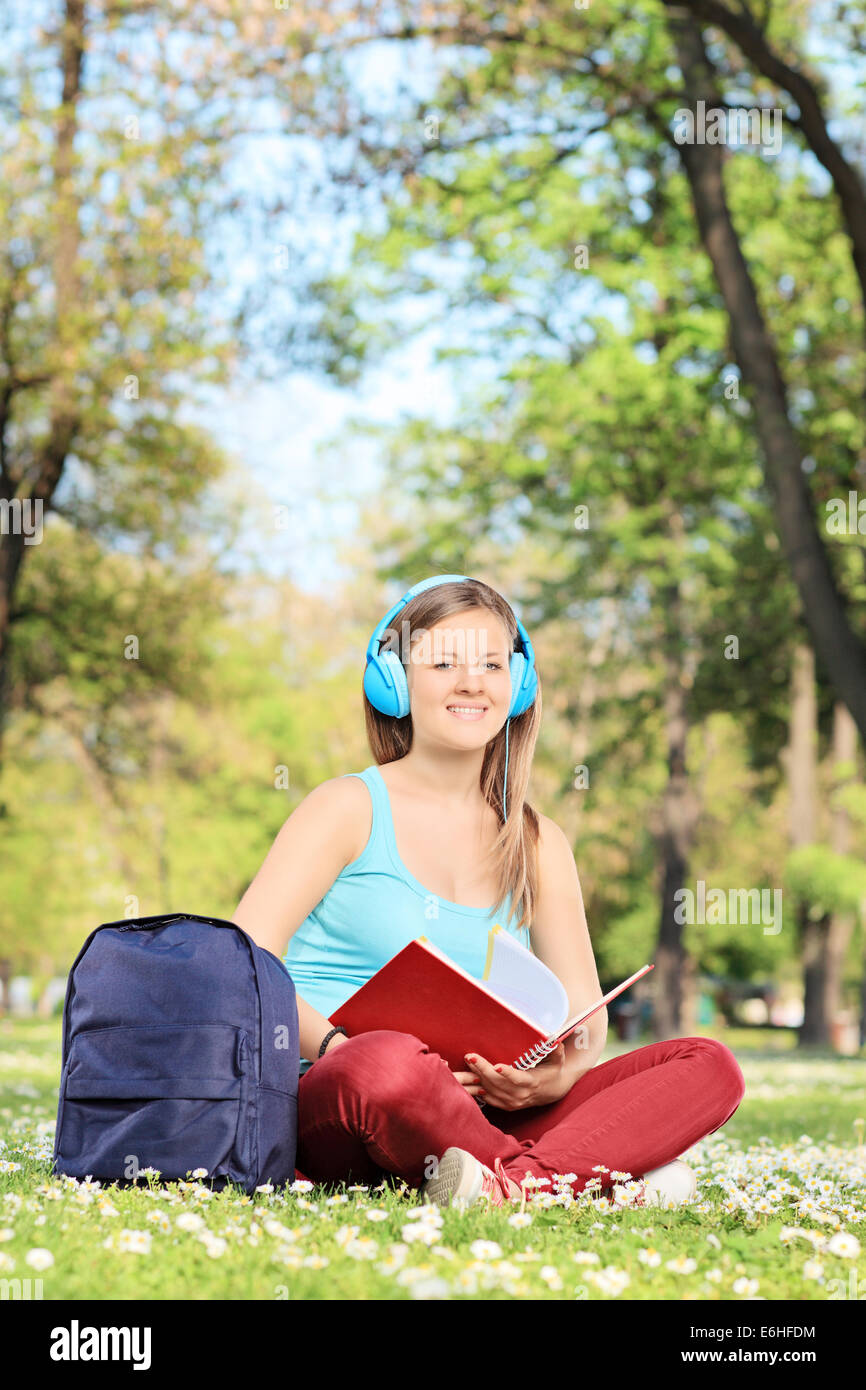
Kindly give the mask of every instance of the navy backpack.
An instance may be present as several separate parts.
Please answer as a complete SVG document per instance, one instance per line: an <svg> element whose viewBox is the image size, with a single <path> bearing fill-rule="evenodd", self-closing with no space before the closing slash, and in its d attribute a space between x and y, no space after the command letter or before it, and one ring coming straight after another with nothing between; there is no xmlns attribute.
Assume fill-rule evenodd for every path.
<svg viewBox="0 0 866 1390"><path fill-rule="evenodd" d="M142 1168L157 1168L163 1180L184 1180L191 1171L204 1168L214 1189L233 1181L251 1194L259 1184L293 1182L295 1175L299 1065L298 1019L294 983L282 962L231 921L177 913L106 923L94 930L83 945L69 973L63 1019L62 1069L54 1150L55 1171L70 1176L122 1183L133 1182Z"/></svg>

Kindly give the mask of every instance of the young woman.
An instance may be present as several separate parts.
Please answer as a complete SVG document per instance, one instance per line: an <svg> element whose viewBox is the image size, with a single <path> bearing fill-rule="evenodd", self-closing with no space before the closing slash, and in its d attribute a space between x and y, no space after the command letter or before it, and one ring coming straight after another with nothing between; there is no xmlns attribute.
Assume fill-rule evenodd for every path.
<svg viewBox="0 0 866 1390"><path fill-rule="evenodd" d="M363 771L327 780L310 792L286 821L233 917L258 943L283 958L296 986L302 1059L298 1103L298 1169L312 1181L376 1183L393 1174L436 1203L515 1200L524 1175L569 1174L575 1193L594 1178L607 1191L617 1170L642 1180L637 1201L682 1200L695 1193L694 1174L676 1157L731 1118L745 1093L742 1071L729 1048L711 1039L690 1036L653 1043L596 1066L607 1036L606 1009L532 1070L515 1070L500 1058L467 1053L465 1070L455 1071L412 1033L382 1029L348 1038L327 1017L409 941L423 933L472 975L482 977L489 928L496 920L518 937L559 977L568 995L570 1017L602 994L571 846L554 820L535 812L525 799L541 714L541 694L531 641L504 598L478 579L435 576L410 589L380 622L369 643L363 697L367 732L375 763Z"/></svg>

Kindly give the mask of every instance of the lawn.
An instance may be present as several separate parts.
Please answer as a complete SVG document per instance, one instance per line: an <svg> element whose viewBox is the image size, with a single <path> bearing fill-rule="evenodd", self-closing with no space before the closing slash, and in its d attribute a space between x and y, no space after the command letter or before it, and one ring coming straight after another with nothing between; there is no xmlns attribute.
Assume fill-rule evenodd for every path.
<svg viewBox="0 0 866 1390"><path fill-rule="evenodd" d="M866 1056L794 1055L790 1035L756 1051L754 1032L699 1030L732 1046L746 1076L747 1093L732 1121L686 1154L698 1177L698 1196L691 1205L672 1210L640 1209L542 1187L528 1194L525 1208L445 1210L420 1204L416 1192L394 1186L316 1188L305 1183L250 1198L236 1190L214 1193L197 1181L165 1186L152 1177L133 1189L106 1188L51 1176L51 1155L59 1073L60 1021L0 1020L0 1281L30 1280L31 1298L65 1299L346 1299L752 1300L830 1301L866 1295L866 1145ZM609 1043L600 1061L652 1039L633 1044Z"/></svg>

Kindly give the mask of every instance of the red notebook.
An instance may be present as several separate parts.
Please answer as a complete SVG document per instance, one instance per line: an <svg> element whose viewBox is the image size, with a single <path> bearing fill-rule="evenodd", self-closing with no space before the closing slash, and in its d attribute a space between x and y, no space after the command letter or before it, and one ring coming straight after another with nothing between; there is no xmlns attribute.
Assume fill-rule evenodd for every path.
<svg viewBox="0 0 866 1390"><path fill-rule="evenodd" d="M589 1017L654 967L648 964L579 1014L567 1019L568 997L559 979L535 955L496 924L489 932L487 959L481 980L470 975L422 935L409 943L328 1017L331 1024L344 1026L349 1036L381 1028L411 1033L444 1058L452 1070L466 1070L465 1053L477 1052L489 1062L527 1069L534 1067Z"/></svg>

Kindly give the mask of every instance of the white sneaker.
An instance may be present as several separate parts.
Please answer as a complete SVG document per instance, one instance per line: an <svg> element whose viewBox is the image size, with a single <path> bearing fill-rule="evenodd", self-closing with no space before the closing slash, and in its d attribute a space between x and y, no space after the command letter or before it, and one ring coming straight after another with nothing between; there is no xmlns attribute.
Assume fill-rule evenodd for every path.
<svg viewBox="0 0 866 1390"><path fill-rule="evenodd" d="M509 1202L520 1202L522 1195L520 1187L504 1173L500 1159L495 1157L493 1170L480 1162L474 1155L457 1147L448 1147L439 1162L436 1175L421 1186L420 1193L423 1203L452 1206L461 1202L468 1206L485 1199L489 1205L502 1206Z"/></svg>
<svg viewBox="0 0 866 1390"><path fill-rule="evenodd" d="M697 1183L694 1172L688 1164L678 1159L647 1172L644 1176L642 1190L634 1204L638 1206L657 1206L668 1208L689 1202L697 1193Z"/></svg>

